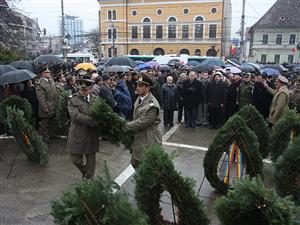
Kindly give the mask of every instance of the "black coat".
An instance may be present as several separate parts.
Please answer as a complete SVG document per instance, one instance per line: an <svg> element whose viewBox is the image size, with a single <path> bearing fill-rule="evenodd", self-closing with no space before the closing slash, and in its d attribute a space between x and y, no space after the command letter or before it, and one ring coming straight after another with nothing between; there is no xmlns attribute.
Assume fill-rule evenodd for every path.
<svg viewBox="0 0 300 225"><path fill-rule="evenodd" d="M157 81L155 80L153 80L155 84L154 85L151 89L151 92L152 94L156 99L161 106L162 102L162 91L161 87Z"/></svg>
<svg viewBox="0 0 300 225"><path fill-rule="evenodd" d="M211 108L220 108L222 103L224 105L226 101L226 85L221 81L215 82L217 81L210 82L207 88L207 97L208 103L209 103Z"/></svg>
<svg viewBox="0 0 300 225"><path fill-rule="evenodd" d="M136 82L134 80L128 81L127 79L126 84L127 85L131 98L132 104L133 106L137 98L137 95L135 91L136 91Z"/></svg>
<svg viewBox="0 0 300 225"><path fill-rule="evenodd" d="M195 79L196 80L190 81L192 80L185 80L183 83L183 87L182 92L183 90L183 96L184 106L187 107L196 107L201 103L203 102L203 90L201 82Z"/></svg>
<svg viewBox="0 0 300 225"><path fill-rule="evenodd" d="M239 90L240 82L232 82L227 91L226 105L225 106L226 114L225 116L227 119L236 113L238 110L237 98Z"/></svg>
<svg viewBox="0 0 300 225"><path fill-rule="evenodd" d="M166 82L162 87L162 105L164 110L174 110L176 109L177 101L177 96L176 85L174 84L168 85Z"/></svg>
<svg viewBox="0 0 300 225"><path fill-rule="evenodd" d="M27 87L25 86L21 96L26 99L27 99L30 104L32 109L33 115L36 118L38 118L38 111L39 105L38 100L36 94L36 90L34 86L30 87Z"/></svg>
<svg viewBox="0 0 300 225"><path fill-rule="evenodd" d="M254 84L253 93L253 104L256 108L263 116L264 118L268 118L269 114L270 105L272 101L273 97L272 94L269 93L262 83L256 83Z"/></svg>
<svg viewBox="0 0 300 225"><path fill-rule="evenodd" d="M99 96L103 98L107 104L111 106L114 110L117 104L114 98L112 91L112 89L105 84L104 83L100 85L99 92Z"/></svg>

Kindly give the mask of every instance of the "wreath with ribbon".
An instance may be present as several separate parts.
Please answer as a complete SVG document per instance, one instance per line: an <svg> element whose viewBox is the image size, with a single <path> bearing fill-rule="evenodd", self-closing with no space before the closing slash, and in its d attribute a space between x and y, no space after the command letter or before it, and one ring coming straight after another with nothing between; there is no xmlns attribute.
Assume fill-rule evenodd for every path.
<svg viewBox="0 0 300 225"><path fill-rule="evenodd" d="M154 145L146 152L145 157L137 171L135 178L136 183L135 196L138 206L143 212L149 216L149 221L151 225L156 225L175 224L165 221L161 215L162 208L160 206L160 200L163 192L166 191L170 193L172 202L177 208L178 225L205 225L209 223L209 221L205 212L203 203L197 197L194 191L194 182L192 179L183 177L175 170L174 165L171 159L172 157L167 154L160 146Z"/></svg>
<svg viewBox="0 0 300 225"><path fill-rule="evenodd" d="M221 193L226 194L230 187L231 171L234 163L237 163L237 177L241 179L244 172L252 177L262 174L263 164L261 155L259 151L258 139L253 131L249 129L243 119L235 113L220 130L214 139L207 152L205 155L203 164L205 175L212 187ZM219 168L220 160L224 157L223 165L225 165L224 170L220 174Z"/></svg>

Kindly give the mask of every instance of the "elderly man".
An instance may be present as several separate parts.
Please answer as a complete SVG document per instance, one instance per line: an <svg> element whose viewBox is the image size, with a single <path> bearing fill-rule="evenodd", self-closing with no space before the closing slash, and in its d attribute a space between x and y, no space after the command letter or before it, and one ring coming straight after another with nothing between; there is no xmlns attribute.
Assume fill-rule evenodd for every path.
<svg viewBox="0 0 300 225"><path fill-rule="evenodd" d="M125 130L134 132L134 141L131 150L132 155L131 162L132 166L136 169L139 165L144 156L145 151L154 144L161 144L162 140L161 134L159 129L160 119L160 106L158 102L155 98L151 93L150 90L154 83L152 79L146 75L141 75L138 80L137 92L139 96L136 101L134 105L134 109L133 120L125 124Z"/></svg>
<svg viewBox="0 0 300 225"><path fill-rule="evenodd" d="M172 76L168 76L167 78L167 82L162 86L162 95L163 105L162 107L164 111L164 116L163 118L165 127L166 126L170 126L170 127L174 126L173 119L174 121L174 112L176 108L177 104L177 99L176 94L177 94L176 90L176 86L173 82L173 78Z"/></svg>
<svg viewBox="0 0 300 225"><path fill-rule="evenodd" d="M283 115L284 113L288 108L288 106L290 95L290 93L287 87L288 81L286 77L279 75L276 84L276 90L275 90L268 86L267 82L264 83L264 85L268 92L269 92L274 95L273 98L270 108L269 118L269 122L272 127Z"/></svg>
<svg viewBox="0 0 300 225"><path fill-rule="evenodd" d="M96 153L99 149L99 137L97 133L94 129L96 124L93 120L88 114L89 107L92 103L97 97L91 94L93 90L92 87L93 81L84 79L78 81L80 86L80 90L72 96L68 103L68 110L70 115L71 121L71 125L69 131L67 145L67 149L69 149L71 153L70 159L76 167L81 171L83 179L91 179L94 177L96 161ZM85 156L86 162L83 162L83 156Z"/></svg>
<svg viewBox="0 0 300 225"><path fill-rule="evenodd" d="M55 112L56 112L55 108L55 104L57 100L57 95L56 86L54 81L52 78L51 73L48 68L46 68L41 72L41 77L37 83L36 88L36 95L38 100L39 106L39 113L40 121L39 132L45 142L48 142L50 137L53 137L55 132Z"/></svg>

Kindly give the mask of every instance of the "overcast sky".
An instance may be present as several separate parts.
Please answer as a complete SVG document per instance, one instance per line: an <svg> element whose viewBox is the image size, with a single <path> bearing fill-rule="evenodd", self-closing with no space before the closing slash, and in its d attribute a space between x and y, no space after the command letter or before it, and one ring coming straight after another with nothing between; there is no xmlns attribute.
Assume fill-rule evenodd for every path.
<svg viewBox="0 0 300 225"><path fill-rule="evenodd" d="M39 23L41 28L46 28L49 34L55 35L58 34L58 21L61 14L61 0L21 0L21 4L19 4L19 8L29 16L38 18ZM84 31L87 32L94 28L98 27L98 13L99 5L97 0L64 0L65 8L65 13L70 15L77 16L84 20ZM246 0L246 26L249 27L255 23L277 0ZM239 31L242 9L242 0L231 0L233 13L232 14L232 36L236 36L235 33Z"/></svg>

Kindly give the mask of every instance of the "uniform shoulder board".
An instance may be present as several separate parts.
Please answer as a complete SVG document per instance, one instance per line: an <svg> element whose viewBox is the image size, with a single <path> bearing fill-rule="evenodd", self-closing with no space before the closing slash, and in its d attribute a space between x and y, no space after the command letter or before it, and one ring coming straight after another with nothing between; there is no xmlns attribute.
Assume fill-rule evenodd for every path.
<svg viewBox="0 0 300 225"><path fill-rule="evenodd" d="M152 100L150 101L149 102L149 106L151 107L155 106L155 105Z"/></svg>

